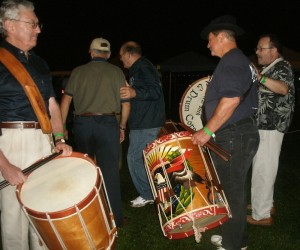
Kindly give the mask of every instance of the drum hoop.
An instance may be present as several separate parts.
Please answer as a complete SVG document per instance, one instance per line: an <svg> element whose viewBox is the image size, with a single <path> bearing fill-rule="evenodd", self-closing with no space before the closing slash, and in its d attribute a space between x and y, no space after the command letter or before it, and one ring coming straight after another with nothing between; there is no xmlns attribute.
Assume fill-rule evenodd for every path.
<svg viewBox="0 0 300 250"><path fill-rule="evenodd" d="M100 187L100 176L98 171L96 171L97 173L96 180L94 186L94 188L87 194L85 198L76 204L68 208L52 212L43 212L37 211L26 206L25 205L21 199L20 195L23 184L17 186L16 192L17 198L19 202L29 215L42 219L46 219L49 217L53 219L59 219L70 216L76 214L77 211L76 206L80 211L84 208L96 197ZM65 158L78 158L83 159L91 163L96 167L95 162L89 157L85 154L83 154L78 152L74 152L69 156L59 156L54 159Z"/></svg>
<svg viewBox="0 0 300 250"><path fill-rule="evenodd" d="M200 115L199 117L201 124L199 127L190 120L188 121L187 122L186 115L198 115L196 114L190 114L184 111L185 106L190 107L190 104L186 99L195 86L197 86L197 84L202 84L206 83L207 84L209 81L210 77L208 74L208 76L201 78L197 80L190 84L188 88L186 89L181 98L179 105L179 111L180 121L191 128L196 131L202 128L203 124L202 126L202 123ZM201 97L200 98L199 109L202 109L202 106L204 101L206 89L206 85L205 87L204 92L200 92L200 94L197 98ZM194 117L191 117L191 118L193 121Z"/></svg>

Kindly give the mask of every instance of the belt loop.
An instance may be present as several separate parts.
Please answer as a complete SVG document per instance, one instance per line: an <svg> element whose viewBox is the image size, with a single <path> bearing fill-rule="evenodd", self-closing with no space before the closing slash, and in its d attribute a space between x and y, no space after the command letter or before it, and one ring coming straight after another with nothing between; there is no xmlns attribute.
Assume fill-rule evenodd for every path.
<svg viewBox="0 0 300 250"><path fill-rule="evenodd" d="M21 126L21 130L25 129L24 128L23 122L20 122Z"/></svg>

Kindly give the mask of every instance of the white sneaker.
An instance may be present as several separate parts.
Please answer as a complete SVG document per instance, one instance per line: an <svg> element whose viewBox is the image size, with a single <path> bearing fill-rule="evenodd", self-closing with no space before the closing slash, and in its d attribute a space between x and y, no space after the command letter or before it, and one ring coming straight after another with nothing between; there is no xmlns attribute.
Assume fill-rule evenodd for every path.
<svg viewBox="0 0 300 250"><path fill-rule="evenodd" d="M222 236L218 235L212 235L211 239L211 243L216 246L217 246L217 250L226 250L226 249L222 247ZM247 246L242 248L240 249L242 250L247 250Z"/></svg>
<svg viewBox="0 0 300 250"><path fill-rule="evenodd" d="M224 250L226 249L222 248L222 236L218 235L212 235L211 238L211 243L219 248L216 249L220 250Z"/></svg>
<svg viewBox="0 0 300 250"><path fill-rule="evenodd" d="M153 204L154 202L154 200L146 200L140 196L135 199L131 201L131 207L142 207L148 204Z"/></svg>
<svg viewBox="0 0 300 250"><path fill-rule="evenodd" d="M135 203L141 199L143 197L139 196L133 200L130 201L130 203Z"/></svg>

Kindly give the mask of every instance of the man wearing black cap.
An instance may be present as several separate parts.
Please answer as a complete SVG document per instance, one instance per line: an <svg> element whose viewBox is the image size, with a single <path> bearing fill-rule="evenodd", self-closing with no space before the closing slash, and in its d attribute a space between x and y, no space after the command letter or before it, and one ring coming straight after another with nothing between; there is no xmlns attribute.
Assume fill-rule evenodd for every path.
<svg viewBox="0 0 300 250"><path fill-rule="evenodd" d="M207 122L204 127L193 135L192 140L193 143L203 145L212 138L216 144L228 151L232 155L228 163L212 152L212 158L231 211L232 216L229 221L221 225L222 236L213 235L211 241L215 245L220 249L234 250L247 249L246 220L246 177L259 143L259 135L254 114L256 113L258 104L257 81L257 77L255 69L251 64L247 57L237 48L236 37L244 33L243 29L237 26L235 18L229 15L225 15L213 20L209 25L205 27L201 33L201 37L208 40L208 47L211 51L211 55L221 58L217 66L214 71L207 88L204 105L205 114Z"/></svg>

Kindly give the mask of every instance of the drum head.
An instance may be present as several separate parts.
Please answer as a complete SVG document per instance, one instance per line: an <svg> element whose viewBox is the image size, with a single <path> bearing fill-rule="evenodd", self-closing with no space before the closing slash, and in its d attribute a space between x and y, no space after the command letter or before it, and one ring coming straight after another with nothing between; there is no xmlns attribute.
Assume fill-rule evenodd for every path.
<svg viewBox="0 0 300 250"><path fill-rule="evenodd" d="M187 88L182 97L180 102L179 109L180 121L191 128L196 131L200 130L203 126L202 119L201 121L202 112L202 108L204 101L205 94L208 82L209 82L210 76L209 76L202 78L194 82Z"/></svg>
<svg viewBox="0 0 300 250"><path fill-rule="evenodd" d="M69 208L83 200L93 189L97 180L97 169L91 162L83 158L73 157L66 157L64 158L56 158L31 173L28 177L27 181L22 185L20 193L20 199L24 206L32 210L39 212L51 212L60 211Z"/></svg>

